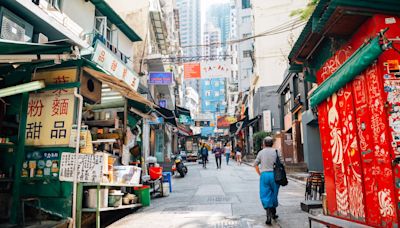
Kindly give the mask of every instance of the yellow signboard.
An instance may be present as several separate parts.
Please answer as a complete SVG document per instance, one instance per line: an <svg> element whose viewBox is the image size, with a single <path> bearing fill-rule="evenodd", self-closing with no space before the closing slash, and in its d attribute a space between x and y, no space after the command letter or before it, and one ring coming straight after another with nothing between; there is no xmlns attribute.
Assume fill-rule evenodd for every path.
<svg viewBox="0 0 400 228"><path fill-rule="evenodd" d="M75 113L75 98L73 93L73 89L58 89L35 93L31 93L29 98L28 107L26 131L26 145L43 146L68 146L70 141L71 132ZM38 72L33 76L33 80L44 80L48 84L62 84L70 82L75 82L77 79L77 72L76 68L72 68L68 69L54 70L43 72Z"/></svg>

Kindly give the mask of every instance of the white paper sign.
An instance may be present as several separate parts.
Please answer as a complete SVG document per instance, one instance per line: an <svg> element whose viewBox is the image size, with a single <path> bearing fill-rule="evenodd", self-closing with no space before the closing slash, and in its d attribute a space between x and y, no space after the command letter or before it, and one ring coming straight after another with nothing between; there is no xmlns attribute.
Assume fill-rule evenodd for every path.
<svg viewBox="0 0 400 228"><path fill-rule="evenodd" d="M201 62L201 77L202 79L207 78L226 78L230 76L231 74L231 65L229 61L227 60L215 60L211 61L207 61Z"/></svg>
<svg viewBox="0 0 400 228"><path fill-rule="evenodd" d="M77 182L83 182L98 183L101 181L103 164L103 155L79 154L77 154L76 165L77 163ZM67 181L72 182L74 175L75 153L68 153L64 152L61 157L60 170L59 177L60 181Z"/></svg>
<svg viewBox="0 0 400 228"><path fill-rule="evenodd" d="M263 130L266 132L272 132L271 119L271 112L270 110L267 110L263 111Z"/></svg>
<svg viewBox="0 0 400 228"><path fill-rule="evenodd" d="M121 80L125 82L135 91L137 91L139 84L139 77L135 73L135 72L130 69L110 50L101 42L97 42L95 48L94 54L93 55L92 60L109 72L114 76Z"/></svg>

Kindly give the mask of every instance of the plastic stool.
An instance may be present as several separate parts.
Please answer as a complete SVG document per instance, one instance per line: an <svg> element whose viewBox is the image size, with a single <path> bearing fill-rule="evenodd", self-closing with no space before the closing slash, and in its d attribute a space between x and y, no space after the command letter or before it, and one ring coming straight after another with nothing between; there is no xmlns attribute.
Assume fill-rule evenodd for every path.
<svg viewBox="0 0 400 228"><path fill-rule="evenodd" d="M163 177L163 182L168 182L169 184L169 191L172 192L172 180L171 182L172 173L170 172L164 172L162 173Z"/></svg>
<svg viewBox="0 0 400 228"><path fill-rule="evenodd" d="M28 202L36 202L39 209L39 224L41 224L41 203L39 198L31 197L33 198L22 198L21 200L22 220L22 224L24 228L25 226L25 203Z"/></svg>

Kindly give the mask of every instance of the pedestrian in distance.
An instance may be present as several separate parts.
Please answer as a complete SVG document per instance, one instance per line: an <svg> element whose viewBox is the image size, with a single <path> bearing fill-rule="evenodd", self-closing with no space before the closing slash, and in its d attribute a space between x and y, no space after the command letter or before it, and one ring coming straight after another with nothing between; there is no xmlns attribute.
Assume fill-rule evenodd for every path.
<svg viewBox="0 0 400 228"><path fill-rule="evenodd" d="M217 165L217 169L221 169L221 161L222 157L221 159L223 152L223 150L221 146L222 146L220 142L218 142L216 147L213 149L213 153L215 154L216 163Z"/></svg>
<svg viewBox="0 0 400 228"><path fill-rule="evenodd" d="M254 163L255 170L259 174L260 178L260 199L263 206L266 211L267 217L266 224L271 226L271 219L277 220L278 216L276 213L276 209L278 205L278 199L279 185L275 182L274 173L274 165L277 160L277 155L282 163L283 161L282 156L276 149L272 148L273 144L273 138L268 136L263 141L263 149L258 153Z"/></svg>
<svg viewBox="0 0 400 228"><path fill-rule="evenodd" d="M203 168L206 168L206 166L208 158L208 150L205 145L206 144L202 144L202 146L200 150L200 152L202 159Z"/></svg>
<svg viewBox="0 0 400 228"><path fill-rule="evenodd" d="M231 153L232 150L231 149L230 143L228 142L225 144L224 151L226 158L226 163L228 166L229 162Z"/></svg>
<svg viewBox="0 0 400 228"><path fill-rule="evenodd" d="M242 150L240 146L239 145L238 143L235 150L236 160L237 164L240 165L241 165L242 161Z"/></svg>

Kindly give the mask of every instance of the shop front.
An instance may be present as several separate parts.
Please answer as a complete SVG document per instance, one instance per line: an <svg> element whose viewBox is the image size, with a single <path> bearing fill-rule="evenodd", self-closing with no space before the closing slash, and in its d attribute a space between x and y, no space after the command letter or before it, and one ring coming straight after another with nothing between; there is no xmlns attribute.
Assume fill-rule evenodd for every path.
<svg viewBox="0 0 400 228"><path fill-rule="evenodd" d="M321 139L327 201L327 213L332 216L375 227L397 227L399 223L400 208L399 203L400 190L399 141L399 132L398 107L400 100L398 93L399 89L400 63L399 41L400 29L400 18L393 16L376 14L367 18L361 16L363 21L354 34L347 41L342 43L316 70L316 80L319 85L310 97L310 105L318 110L318 117ZM323 55L314 54L313 59L317 59Z"/></svg>
<svg viewBox="0 0 400 228"><path fill-rule="evenodd" d="M2 205L11 205L4 210L4 215L12 224L30 215L22 209L33 204L36 208L61 220L76 222L77 227L81 225L80 212L91 213L96 212L98 228L100 212L109 210L110 204L113 210L138 207L140 202L133 203L111 205L109 200L113 196L134 198L133 191L121 191L123 187L130 189L141 186L140 175L143 162L141 151L141 130L142 119L154 119L150 114L154 105L132 89L132 83L128 84L105 71L89 60L79 59L57 64L46 62L23 64L17 67L2 67L3 83L1 91L8 92L2 97L1 134L2 142L0 148L1 152L0 177ZM96 191L105 193L106 189L110 194L105 194L102 203L88 203L90 196L95 198ZM120 99L109 102L101 101L109 90L117 93ZM13 90L13 85L21 88L31 85L24 90ZM84 197L84 192L91 192L93 188L95 193ZM129 179L123 178L124 174L129 174ZM105 86L110 89L104 91ZM14 196L7 199L7 195ZM13 95L10 91L16 91Z"/></svg>

